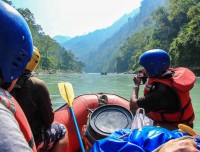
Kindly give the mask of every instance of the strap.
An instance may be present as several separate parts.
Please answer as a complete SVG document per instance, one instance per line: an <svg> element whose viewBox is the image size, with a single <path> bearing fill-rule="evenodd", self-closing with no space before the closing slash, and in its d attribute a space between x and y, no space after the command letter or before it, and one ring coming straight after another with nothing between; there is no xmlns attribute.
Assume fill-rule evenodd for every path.
<svg viewBox="0 0 200 152"><path fill-rule="evenodd" d="M16 108L9 93L3 89L1 87L0 92L0 103L6 107L8 109L14 114L16 113Z"/></svg>
<svg viewBox="0 0 200 152"><path fill-rule="evenodd" d="M24 84L29 78L33 76L31 72L26 71L18 78L17 83L16 85L20 87L24 85Z"/></svg>

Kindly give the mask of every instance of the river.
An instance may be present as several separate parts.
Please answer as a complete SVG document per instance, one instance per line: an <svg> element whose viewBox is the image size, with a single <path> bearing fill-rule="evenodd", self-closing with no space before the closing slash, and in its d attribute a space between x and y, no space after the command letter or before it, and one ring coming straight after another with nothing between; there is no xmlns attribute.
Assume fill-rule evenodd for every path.
<svg viewBox="0 0 200 152"><path fill-rule="evenodd" d="M35 75L39 78L45 81L49 89L54 109L56 109L62 105L66 103L65 102L61 97L58 88L57 84L60 82L69 82L72 84L73 88L74 89L75 97L80 95L83 94L99 93L100 92L117 94L129 100L132 90L133 84L133 80L132 82L133 75L131 74L112 74L102 75L98 73L92 73L88 74L84 73L86 74L57 74L39 75ZM195 120L194 130L200 133L200 78L198 77L193 88L191 92L192 101L195 112L196 117ZM140 97L142 94L143 89L143 85L142 84L139 95Z"/></svg>

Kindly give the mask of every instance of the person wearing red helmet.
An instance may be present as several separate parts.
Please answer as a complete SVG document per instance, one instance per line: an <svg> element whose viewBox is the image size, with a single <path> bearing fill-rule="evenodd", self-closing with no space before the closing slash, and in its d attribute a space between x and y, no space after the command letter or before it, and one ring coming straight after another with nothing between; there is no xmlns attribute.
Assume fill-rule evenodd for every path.
<svg viewBox="0 0 200 152"><path fill-rule="evenodd" d="M139 98L138 99L138 94L141 81L140 77L136 76L133 78L134 84L133 90L132 94L130 98L130 108L134 115L135 112L139 107L144 108L149 117L153 119L156 125L160 125L169 129L175 129L179 123L182 123L193 127L193 122L195 117L193 108L189 92L192 88L195 82L196 78L193 72L186 68L182 67L174 68L170 68L170 59L168 54L166 51L159 49L155 49L144 52L140 57L139 64L143 67L146 74L148 78L147 82L145 83L144 92L144 96Z"/></svg>
<svg viewBox="0 0 200 152"><path fill-rule="evenodd" d="M36 151L36 149L32 133L29 125L24 113L19 105L15 99L10 95L9 91L11 91L16 82L17 78L21 75L24 69L31 58L33 53L33 45L31 33L29 28L25 20L18 11L11 6L4 2L0 0L0 122L1 126L0 133L1 140L0 141L0 151L7 152L21 151L25 152Z"/></svg>

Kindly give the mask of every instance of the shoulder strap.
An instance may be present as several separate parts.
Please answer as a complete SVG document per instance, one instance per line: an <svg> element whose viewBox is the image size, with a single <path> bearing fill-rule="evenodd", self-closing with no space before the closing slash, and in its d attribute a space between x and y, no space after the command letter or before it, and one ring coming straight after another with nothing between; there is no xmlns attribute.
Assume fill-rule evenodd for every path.
<svg viewBox="0 0 200 152"><path fill-rule="evenodd" d="M33 76L31 72L24 72L19 78L17 81L16 86L17 84L17 87L21 88L28 79Z"/></svg>

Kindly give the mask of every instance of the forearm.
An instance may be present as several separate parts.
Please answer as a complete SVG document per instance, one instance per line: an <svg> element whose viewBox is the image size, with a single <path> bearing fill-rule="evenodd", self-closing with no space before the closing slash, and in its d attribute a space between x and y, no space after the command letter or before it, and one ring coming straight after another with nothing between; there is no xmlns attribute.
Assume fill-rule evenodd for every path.
<svg viewBox="0 0 200 152"><path fill-rule="evenodd" d="M131 100L138 99L139 90L139 86L133 86L133 92L132 90Z"/></svg>
<svg viewBox="0 0 200 152"><path fill-rule="evenodd" d="M138 95L139 91L139 86L134 87L136 86L134 86L133 89L132 94L130 98L130 109L134 116L136 111L138 108L139 108L137 104Z"/></svg>
<svg viewBox="0 0 200 152"><path fill-rule="evenodd" d="M182 151L186 152L184 151L191 152L199 152L199 150L197 148L197 144L192 137L186 136L183 137L175 139L172 139L155 149L153 152L170 152L168 151L173 152Z"/></svg>

